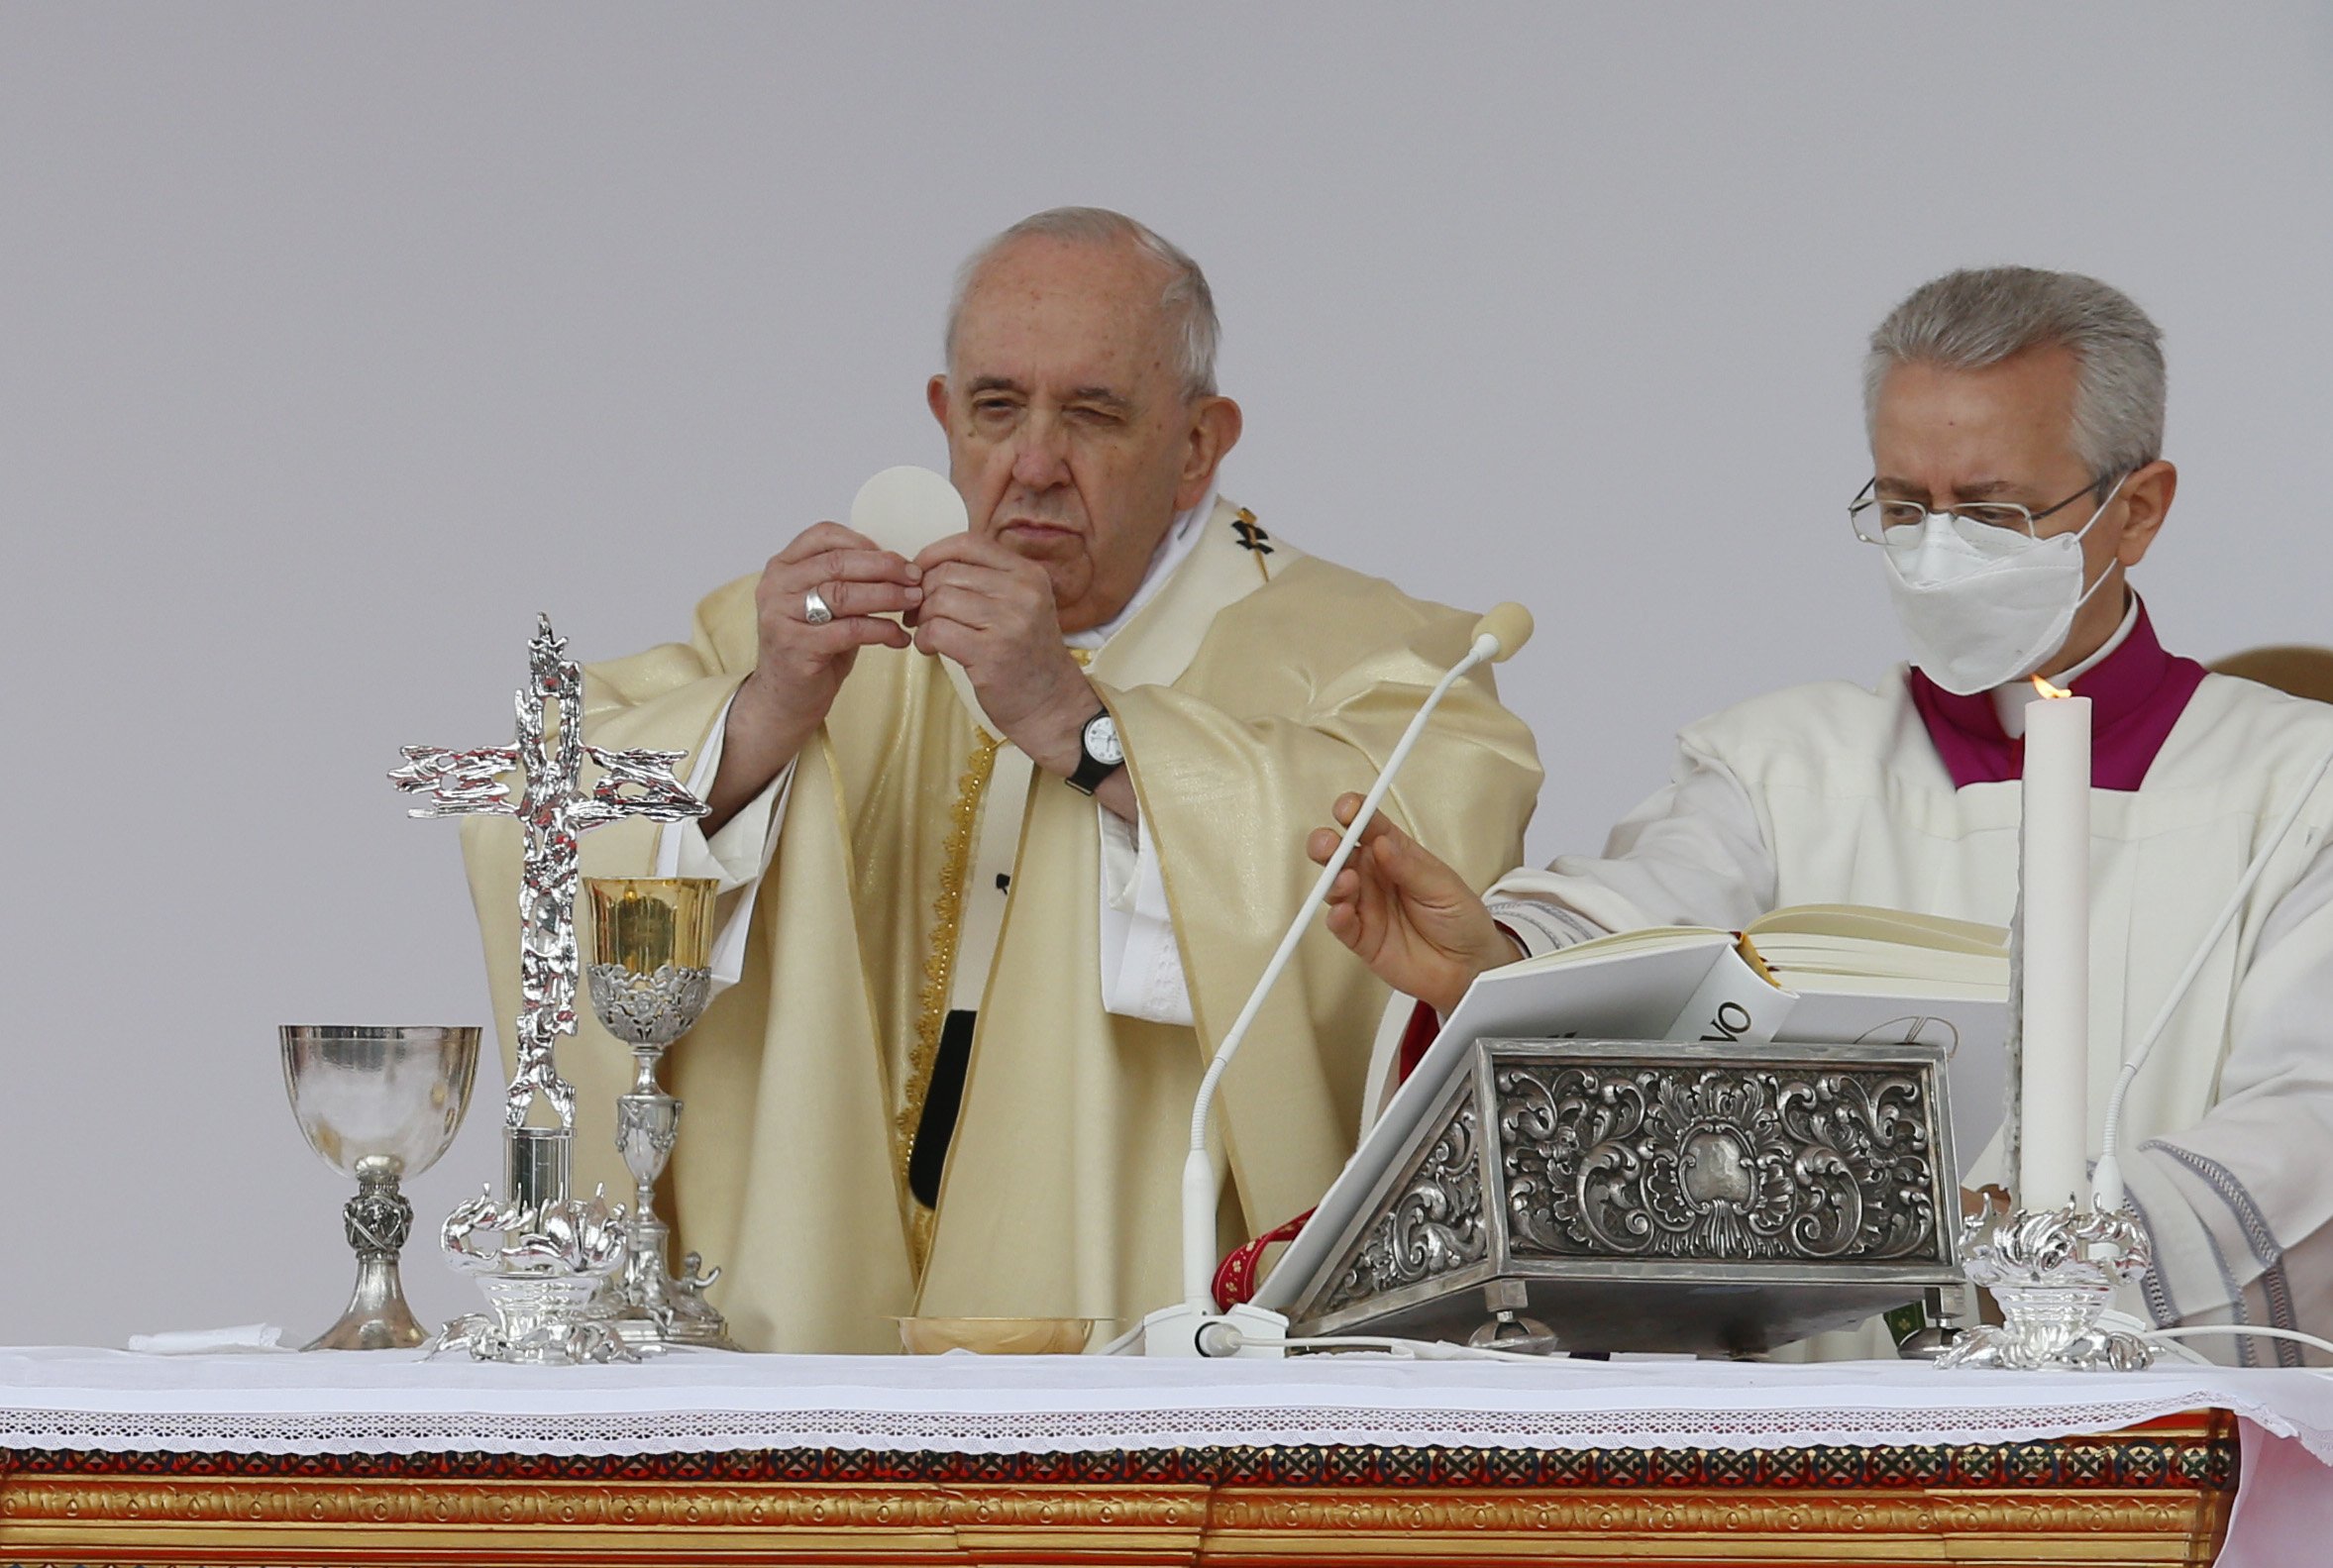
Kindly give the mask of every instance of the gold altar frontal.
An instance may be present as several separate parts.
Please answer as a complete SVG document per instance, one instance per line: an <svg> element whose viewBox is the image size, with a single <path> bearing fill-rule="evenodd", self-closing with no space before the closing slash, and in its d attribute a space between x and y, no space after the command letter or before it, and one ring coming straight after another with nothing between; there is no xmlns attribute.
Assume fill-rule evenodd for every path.
<svg viewBox="0 0 2333 1568"><path fill-rule="evenodd" d="M786 1450L580 1457L467 1454L291 1456L0 1450L0 1561L9 1564L865 1564L1104 1565L1483 1564L2208 1564L2217 1552L2235 1491L2239 1444L2232 1416L2197 1411L2107 1434L1992 1444L1767 1449L1489 1449L1273 1446L1020 1455Z"/></svg>

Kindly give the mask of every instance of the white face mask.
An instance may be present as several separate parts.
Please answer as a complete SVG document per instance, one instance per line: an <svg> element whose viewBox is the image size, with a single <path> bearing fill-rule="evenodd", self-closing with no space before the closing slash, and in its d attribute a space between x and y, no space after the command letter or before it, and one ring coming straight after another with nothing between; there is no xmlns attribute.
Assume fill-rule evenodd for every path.
<svg viewBox="0 0 2333 1568"><path fill-rule="evenodd" d="M2019 529L1964 522L1949 514L1932 513L1920 524L1888 529L1882 539L1891 596L1910 645L1912 663L1947 691L1967 696L2033 674L2063 645L2075 614L2106 577L2086 585L2080 542L2121 489L2120 478L2080 529L2039 540Z"/></svg>

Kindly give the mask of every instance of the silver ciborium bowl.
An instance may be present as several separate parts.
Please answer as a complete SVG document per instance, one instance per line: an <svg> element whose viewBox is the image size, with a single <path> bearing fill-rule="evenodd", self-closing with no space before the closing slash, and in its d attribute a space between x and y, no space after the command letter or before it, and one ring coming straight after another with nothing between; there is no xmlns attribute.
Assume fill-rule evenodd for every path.
<svg viewBox="0 0 2333 1568"><path fill-rule="evenodd" d="M327 1164L358 1183L358 1193L344 1207L345 1233L358 1258L357 1283L345 1313L305 1349L379 1349L417 1346L429 1336L405 1302L396 1260L412 1226L412 1210L398 1184L429 1169L451 1145L470 1101L481 1030L475 1026L283 1025L279 1030L286 1091L306 1141Z"/></svg>

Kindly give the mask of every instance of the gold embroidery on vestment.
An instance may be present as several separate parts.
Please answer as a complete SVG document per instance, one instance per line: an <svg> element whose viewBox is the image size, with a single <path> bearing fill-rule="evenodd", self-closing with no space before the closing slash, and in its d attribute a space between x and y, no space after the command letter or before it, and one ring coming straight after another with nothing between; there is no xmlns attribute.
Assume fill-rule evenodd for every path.
<svg viewBox="0 0 2333 1568"><path fill-rule="evenodd" d="M976 731L976 744L959 779L943 852L939 893L933 904L933 922L927 937L914 1041L909 1058L905 1098L896 1122L897 1177L902 1194L907 1194L908 1171L948 1011L961 926L967 872L976 845L981 803L1002 743L984 731ZM909 1244L912 1263L919 1277L928 1251L932 1214L909 1195Z"/></svg>
<svg viewBox="0 0 2333 1568"><path fill-rule="evenodd" d="M919 1281L928 1257L930 1242L934 1226L935 1210L924 1206L910 1197L910 1214L907 1237L911 1261Z"/></svg>

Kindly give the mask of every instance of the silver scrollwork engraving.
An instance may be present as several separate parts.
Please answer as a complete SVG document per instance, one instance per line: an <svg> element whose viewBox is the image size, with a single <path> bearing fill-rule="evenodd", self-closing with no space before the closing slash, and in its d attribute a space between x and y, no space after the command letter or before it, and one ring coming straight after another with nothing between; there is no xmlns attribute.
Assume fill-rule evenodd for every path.
<svg viewBox="0 0 2333 1568"><path fill-rule="evenodd" d="M1469 1097L1459 1103L1401 1194L1369 1228L1329 1297L1326 1311L1359 1300L1443 1275L1481 1261L1488 1254L1489 1238L1484 1216L1481 1173L1477 1153L1479 1130L1475 1101Z"/></svg>
<svg viewBox="0 0 2333 1568"><path fill-rule="evenodd" d="M1890 1068L1759 1069L1508 1063L1495 1071L1498 1131L1514 1255L1713 1261L1882 1261L1940 1256L1933 1163L1922 1081Z"/></svg>

